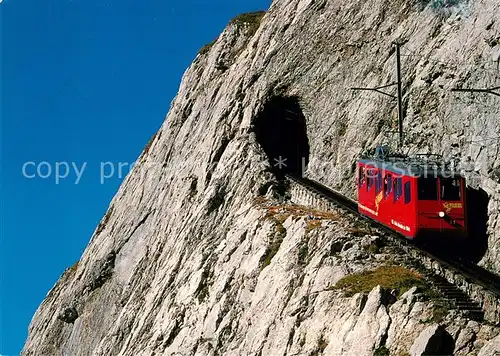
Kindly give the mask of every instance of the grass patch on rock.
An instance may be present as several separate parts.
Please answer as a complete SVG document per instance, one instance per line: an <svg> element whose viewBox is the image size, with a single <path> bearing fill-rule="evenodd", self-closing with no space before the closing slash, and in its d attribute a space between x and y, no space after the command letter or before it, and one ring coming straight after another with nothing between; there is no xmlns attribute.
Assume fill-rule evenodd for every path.
<svg viewBox="0 0 500 356"><path fill-rule="evenodd" d="M320 220L309 220L305 223L307 224L305 230L306 234L311 232L316 229L322 226L322 221Z"/></svg>
<svg viewBox="0 0 500 356"><path fill-rule="evenodd" d="M245 26L246 25L250 26L249 27L249 37L253 35L256 32L260 25L261 21L264 16L266 12L264 11L256 11L258 12L253 12L241 14L231 20L230 24L241 25Z"/></svg>
<svg viewBox="0 0 500 356"><path fill-rule="evenodd" d="M374 355L375 356L389 356L390 354L390 353L386 346L381 346L375 350Z"/></svg>
<svg viewBox="0 0 500 356"><path fill-rule="evenodd" d="M203 55L207 54L216 42L218 40L213 40L213 41L205 45L199 50L199 54L202 55Z"/></svg>
<svg viewBox="0 0 500 356"><path fill-rule="evenodd" d="M311 225L311 230L320 226L322 220L326 220L335 221L339 220L339 216L337 213L318 210L299 205L291 204L274 204L268 199L263 197L259 197L254 200L255 205L267 210L265 218L268 219L276 220L282 223L290 216L299 217L309 217L308 225Z"/></svg>
<svg viewBox="0 0 500 356"><path fill-rule="evenodd" d="M309 254L308 241L304 241L301 245L298 250L298 262L300 265L304 265L306 264L309 257Z"/></svg>
<svg viewBox="0 0 500 356"><path fill-rule="evenodd" d="M459 5L462 1L463 0L431 0L430 3L432 9L437 10L445 8L447 8Z"/></svg>
<svg viewBox="0 0 500 356"><path fill-rule="evenodd" d="M324 352L324 351L328 345L328 343L325 338L323 334L322 334L318 337L317 342L316 349L313 351L311 355L314 356L318 356L323 354Z"/></svg>
<svg viewBox="0 0 500 356"><path fill-rule="evenodd" d="M433 313L432 318L432 322L437 323L441 323L449 313L451 306L449 302L445 300L434 300Z"/></svg>
<svg viewBox="0 0 500 356"><path fill-rule="evenodd" d="M269 243L264 254L261 258L260 263L260 267L261 271L270 264L272 259L278 252L285 237L287 232L281 221L273 217L268 218L274 223L274 232L269 235Z"/></svg>
<svg viewBox="0 0 500 356"><path fill-rule="evenodd" d="M104 229L109 221L111 215L112 215L114 208L114 206L110 206L103 218L98 225L97 229L96 230L95 235L99 235Z"/></svg>
<svg viewBox="0 0 500 356"><path fill-rule="evenodd" d="M368 227L364 226L355 226L347 229L347 233L348 231L352 236L357 237L362 237L368 235L370 235L372 232Z"/></svg>
<svg viewBox="0 0 500 356"><path fill-rule="evenodd" d="M278 252L282 242L282 238L276 237L267 247L265 252L260 261L260 267L261 271L271 263L272 259L277 253Z"/></svg>
<svg viewBox="0 0 500 356"><path fill-rule="evenodd" d="M384 288L389 289L399 289L399 296L414 286L423 286L424 282L421 275L416 272L400 266L383 266L373 270L349 275L339 280L333 289L343 290L346 297L350 297L358 293L368 293L374 288L379 285Z"/></svg>
<svg viewBox="0 0 500 356"><path fill-rule="evenodd" d="M432 11L440 18L444 18L450 15L452 8L457 7L466 2L465 0L420 0L417 2L419 10L423 11L428 5Z"/></svg>
<svg viewBox="0 0 500 356"><path fill-rule="evenodd" d="M420 321L421 323L426 324L431 323L435 323L439 324L443 322L452 307L449 301L445 300L439 295L434 296L430 296L433 301L433 305L432 316L426 319Z"/></svg>
<svg viewBox="0 0 500 356"><path fill-rule="evenodd" d="M78 261L75 263L70 267L69 268L70 272L73 273L77 270L79 263L79 261Z"/></svg>

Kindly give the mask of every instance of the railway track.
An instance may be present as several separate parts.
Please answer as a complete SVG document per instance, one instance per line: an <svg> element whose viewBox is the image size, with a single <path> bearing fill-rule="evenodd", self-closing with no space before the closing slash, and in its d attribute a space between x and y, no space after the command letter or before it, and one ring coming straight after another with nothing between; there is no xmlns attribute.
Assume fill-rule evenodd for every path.
<svg viewBox="0 0 500 356"><path fill-rule="evenodd" d="M359 213L357 202L311 179L286 175L288 180L297 184L348 212L365 221L378 230L394 244L401 248L404 252L419 264L424 266L425 276L449 303L451 309L455 309L472 319L479 321L485 319L500 325L500 277L489 271L472 263L449 255L439 256L399 234L379 222ZM488 318L484 318L487 311Z"/></svg>

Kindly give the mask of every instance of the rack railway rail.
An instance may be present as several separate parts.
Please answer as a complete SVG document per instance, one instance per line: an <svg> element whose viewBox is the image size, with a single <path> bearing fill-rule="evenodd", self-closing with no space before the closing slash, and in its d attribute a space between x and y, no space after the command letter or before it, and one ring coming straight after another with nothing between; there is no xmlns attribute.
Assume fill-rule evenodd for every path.
<svg viewBox="0 0 500 356"><path fill-rule="evenodd" d="M437 256L429 251L382 224L358 212L358 206L357 202L311 179L289 175L285 175L289 182L297 185L321 199L333 205L346 211L367 222L373 227L377 229L394 244L401 248L411 258L424 267L427 272L424 276L438 289L454 308L471 318L479 321L486 320L495 324L500 324L500 277L477 265L449 256Z"/></svg>

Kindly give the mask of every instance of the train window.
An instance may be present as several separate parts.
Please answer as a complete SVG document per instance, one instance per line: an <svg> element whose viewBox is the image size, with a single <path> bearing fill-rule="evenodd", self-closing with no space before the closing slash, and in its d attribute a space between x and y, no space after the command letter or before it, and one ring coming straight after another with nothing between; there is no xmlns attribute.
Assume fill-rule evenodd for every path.
<svg viewBox="0 0 500 356"><path fill-rule="evenodd" d="M383 184L382 177L382 171L380 170L378 170L376 178L376 193L378 194L382 189Z"/></svg>
<svg viewBox="0 0 500 356"><path fill-rule="evenodd" d="M385 197L388 197L390 194L392 190L392 175L388 174L389 175L386 175L384 182L384 187Z"/></svg>
<svg viewBox="0 0 500 356"><path fill-rule="evenodd" d="M394 201L396 202L401 198L403 193L402 178L396 178L394 181Z"/></svg>
<svg viewBox="0 0 500 356"><path fill-rule="evenodd" d="M368 170L367 173L367 190L369 191L371 188L373 184L373 170Z"/></svg>
<svg viewBox="0 0 500 356"><path fill-rule="evenodd" d="M359 171L359 186L362 187L364 185L366 177L365 176L365 168L362 166L360 166Z"/></svg>
<svg viewBox="0 0 500 356"><path fill-rule="evenodd" d="M409 204L411 201L411 182L406 182L404 186L404 190L405 204Z"/></svg>
<svg viewBox="0 0 500 356"><path fill-rule="evenodd" d="M437 180L434 178L424 178L420 177L418 181L418 199L421 200L437 200L438 195L437 186Z"/></svg>
<svg viewBox="0 0 500 356"><path fill-rule="evenodd" d="M460 178L440 178L441 192L441 199L447 201L461 201L461 195Z"/></svg>

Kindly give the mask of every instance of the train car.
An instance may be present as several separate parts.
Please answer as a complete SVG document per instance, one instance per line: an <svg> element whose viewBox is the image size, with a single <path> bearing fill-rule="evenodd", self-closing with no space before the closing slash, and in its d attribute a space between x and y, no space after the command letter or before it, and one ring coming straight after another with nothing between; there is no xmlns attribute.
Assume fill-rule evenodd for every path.
<svg viewBox="0 0 500 356"><path fill-rule="evenodd" d="M357 165L358 206L359 212L379 222L411 239L436 233L442 237L449 236L459 238L465 237L467 229L465 180L460 174L435 163L398 156L390 157L384 149L378 149L378 153L372 158L359 159Z"/></svg>

